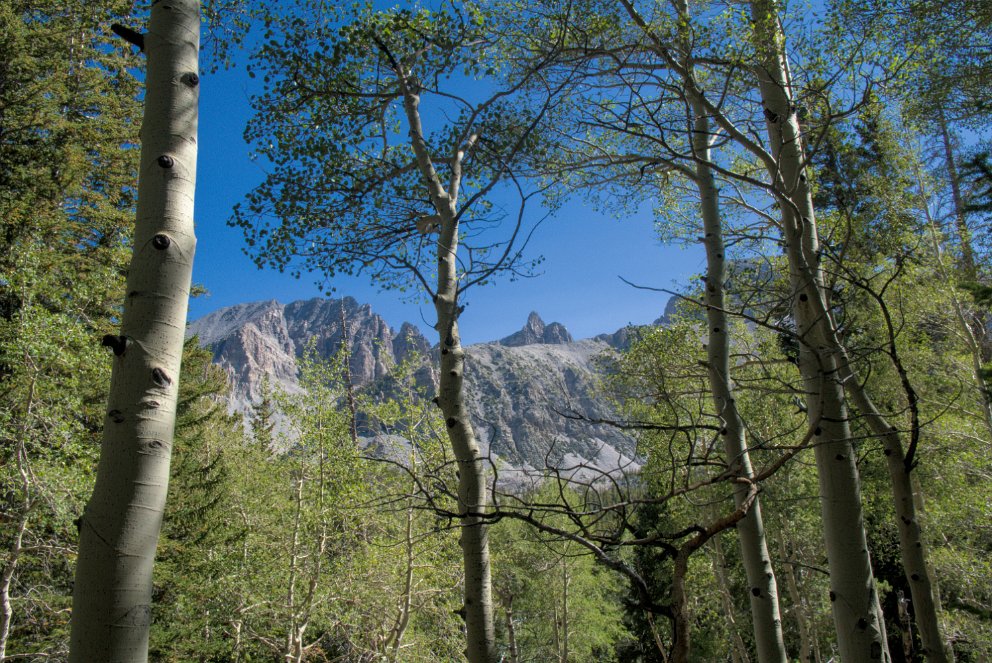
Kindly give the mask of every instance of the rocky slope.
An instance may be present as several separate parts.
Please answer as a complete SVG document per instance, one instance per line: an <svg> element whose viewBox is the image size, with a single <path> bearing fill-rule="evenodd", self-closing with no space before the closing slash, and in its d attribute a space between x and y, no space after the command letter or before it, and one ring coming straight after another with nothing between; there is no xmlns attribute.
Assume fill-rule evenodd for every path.
<svg viewBox="0 0 992 663"><path fill-rule="evenodd" d="M629 343L630 333L626 330L576 342L561 323L546 323L534 312L521 330L499 341L467 346L466 385L470 411L483 448L505 468L540 469L549 466L587 474L626 465L636 456L633 439L614 428L565 417L562 413L580 413L590 418L608 419L616 415L595 393L599 370L597 358ZM368 386L387 375L391 367L414 352L430 358L435 353L421 331L407 322L396 332L368 306L347 297L341 300L312 299L284 305L272 300L220 309L190 324L189 333L197 335L201 344L212 347L215 361L229 374L232 386L232 409L245 412L260 398L264 376L290 391L296 390L297 359L311 342L321 356L330 356L341 346L345 323L352 350L351 369L355 385ZM429 380L430 371L419 372L423 380Z"/></svg>
<svg viewBox="0 0 992 663"><path fill-rule="evenodd" d="M407 323L397 333L366 304L362 305L352 298L346 297L341 300L313 299L284 305L274 300L237 305L220 309L189 324L188 335L197 335L201 345L212 348L215 362L227 372L232 386L232 409L246 412L250 404L260 399L264 377L292 392L297 388L297 360L311 342L320 357L330 356L340 348L346 323L352 354L350 364L353 382L361 387L386 375L390 368L414 351L427 355L431 345L416 327Z"/></svg>

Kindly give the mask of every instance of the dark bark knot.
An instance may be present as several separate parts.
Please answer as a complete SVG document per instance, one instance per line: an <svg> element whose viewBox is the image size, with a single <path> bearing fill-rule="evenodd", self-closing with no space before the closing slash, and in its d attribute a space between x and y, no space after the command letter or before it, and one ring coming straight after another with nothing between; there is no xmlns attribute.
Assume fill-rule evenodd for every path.
<svg viewBox="0 0 992 663"><path fill-rule="evenodd" d="M446 355L449 354L450 351L446 348L442 348L441 353L442 355Z"/></svg>
<svg viewBox="0 0 992 663"><path fill-rule="evenodd" d="M452 428L457 424L457 420L454 418L447 418L446 423L447 427Z"/></svg>
<svg viewBox="0 0 992 663"><path fill-rule="evenodd" d="M892 451L891 449L885 449L883 452L886 457L891 456L893 452Z"/></svg>
<svg viewBox="0 0 992 663"><path fill-rule="evenodd" d="M814 435L817 436L821 435L822 431L820 427L817 427L814 431Z"/></svg>
<svg viewBox="0 0 992 663"><path fill-rule="evenodd" d="M182 75L181 80L184 84L191 88L196 87L199 83L199 78L197 74L192 72L187 73Z"/></svg>
<svg viewBox="0 0 992 663"><path fill-rule="evenodd" d="M863 631L867 629L869 624L867 620L863 617L858 619L857 626L858 629Z"/></svg>
<svg viewBox="0 0 992 663"><path fill-rule="evenodd" d="M836 460L841 461L845 460L845 456L842 454L837 454L835 457Z"/></svg>
<svg viewBox="0 0 992 663"><path fill-rule="evenodd" d="M765 117L768 122L773 124L777 123L779 119L779 115L770 109L766 107L763 112Z"/></svg>
<svg viewBox="0 0 992 663"><path fill-rule="evenodd" d="M158 367L157 367L152 370L152 379L159 387L165 387L172 384L172 380L164 370Z"/></svg>
<svg viewBox="0 0 992 663"><path fill-rule="evenodd" d="M453 377L458 377L458 373L457 370L453 370L448 374Z"/></svg>
<svg viewBox="0 0 992 663"><path fill-rule="evenodd" d="M725 436L729 433L728 432L727 428L722 428L720 431L720 435Z"/></svg>
<svg viewBox="0 0 992 663"><path fill-rule="evenodd" d="M761 595L761 589L757 587L753 587L751 590L752 595L756 597L762 596Z"/></svg>
<svg viewBox="0 0 992 663"><path fill-rule="evenodd" d="M162 155L157 158L157 162L160 167L164 169L171 169L174 165L174 160L171 156L167 155Z"/></svg>
<svg viewBox="0 0 992 663"><path fill-rule="evenodd" d="M718 333L720 332L720 328L718 327L714 327L713 330L714 333Z"/></svg>
<svg viewBox="0 0 992 663"><path fill-rule="evenodd" d="M119 424L124 422L125 418L122 412L115 409L108 411L107 416L115 423Z"/></svg>
<svg viewBox="0 0 992 663"><path fill-rule="evenodd" d="M918 581L922 578L921 577L918 573L914 573L909 577L914 581Z"/></svg>
<svg viewBox="0 0 992 663"><path fill-rule="evenodd" d="M803 293L799 295L799 300L803 302L809 301L808 300L808 296L804 293Z"/></svg>
<svg viewBox="0 0 992 663"><path fill-rule="evenodd" d="M160 250L164 250L168 248L171 244L171 239L166 235L162 234L158 234L153 237L152 241L152 245L155 249Z"/></svg>
<svg viewBox="0 0 992 663"><path fill-rule="evenodd" d="M115 335L109 334L102 337L101 346L112 348L111 349L116 356L123 356L131 343L131 340L127 337L123 335Z"/></svg>

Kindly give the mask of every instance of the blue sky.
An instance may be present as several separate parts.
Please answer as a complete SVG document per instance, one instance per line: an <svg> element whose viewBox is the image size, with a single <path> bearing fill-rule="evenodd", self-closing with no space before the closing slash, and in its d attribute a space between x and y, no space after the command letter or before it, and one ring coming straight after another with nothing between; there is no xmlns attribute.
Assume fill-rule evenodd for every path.
<svg viewBox="0 0 992 663"><path fill-rule="evenodd" d="M522 327L530 311L538 311L546 322L561 321L577 339L613 331L629 323L644 324L660 317L668 295L635 289L620 281L620 277L642 285L671 289L705 268L702 249L660 245L648 213L621 220L600 215L578 197L540 227L534 237L529 254L546 256L538 277L510 282L506 279L469 291L461 321L463 343L475 343L501 338ZM268 298L285 302L321 296L311 277L296 278L270 270L259 270L243 252L242 232L226 225L234 205L264 176L260 165L250 161L242 132L251 112L248 99L251 81L240 68L203 76L201 86L196 217L198 241L193 280L210 292L190 303L190 319L195 319L218 308ZM370 305L396 329L405 320L415 324L429 336L434 319L432 305L406 299L397 292L382 292L366 279L342 277L335 282L335 297L347 295Z"/></svg>

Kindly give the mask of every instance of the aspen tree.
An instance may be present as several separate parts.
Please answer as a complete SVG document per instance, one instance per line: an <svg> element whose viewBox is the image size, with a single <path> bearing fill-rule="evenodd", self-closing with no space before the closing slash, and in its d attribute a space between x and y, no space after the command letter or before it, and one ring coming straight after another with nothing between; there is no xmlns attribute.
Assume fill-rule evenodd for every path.
<svg viewBox="0 0 992 663"><path fill-rule="evenodd" d="M309 23L307 33L300 33L294 12L273 12L273 36L252 64L265 72L266 93L253 99L259 112L246 131L262 155L276 164L267 178L236 211L233 223L242 227L259 265L283 266L300 257L305 268L329 279L340 273L366 272L383 287L417 288L434 303L441 368L436 403L441 410L458 471L457 514L463 555L466 656L471 663L492 663L497 661L487 529L490 511L484 452L469 417L464 386L465 356L458 324L467 288L489 282L497 273L529 270L521 255L530 222L524 210L533 192L518 187L527 170L525 155L534 145L548 107L559 94L558 89L528 90L540 62L529 65L479 94L461 94L462 76L482 78L490 52L511 47L477 8L447 2L435 10L341 8L329 3L317 3L299 11ZM472 231L496 226L489 194L505 186L520 197L519 214L505 216L500 235ZM432 132L424 125L441 125Z"/></svg>
<svg viewBox="0 0 992 663"><path fill-rule="evenodd" d="M774 166L768 168L775 191L779 194L783 213L783 231L793 298L792 309L800 341L799 365L805 388L810 427L814 427L815 455L819 478L821 510L830 576L830 598L841 658L845 661L890 661L883 617L873 575L865 532L860 486L841 371L846 360L838 341L819 264L817 229L799 125L776 2L772 0L754 0L751 5L757 61L755 67Z"/></svg>
<svg viewBox="0 0 992 663"><path fill-rule="evenodd" d="M100 460L93 494L80 520L80 543L73 603L70 662L140 663L146 660L151 610L152 569L167 491L181 358L194 251L193 210L197 147L199 3L193 0L161 0L152 4L147 35L116 27L115 31L142 48L147 55L146 91L135 232L120 336L107 335L103 341L114 353L111 385Z"/></svg>
<svg viewBox="0 0 992 663"><path fill-rule="evenodd" d="M724 285L727 279L726 254L717 185L712 166L711 144L714 136L708 111L695 91L692 80L686 79L685 85L694 117L692 131L692 154L695 161L695 183L699 192L707 265L704 296L707 322L707 368L711 395L716 413L721 419L726 459L734 475L751 479L754 475L747 446L745 425L738 410L730 373L730 333ZM736 524L743 564L747 578L753 628L758 659L762 663L785 663L788 658L785 648L779 604L777 584L766 541L760 501L754 497L754 503L743 518ZM748 499L749 487L738 483L734 489L735 505L739 508ZM688 25L689 9L687 0L678 0L676 4L681 24ZM683 38L688 63L683 74L691 77L693 73L688 38Z"/></svg>

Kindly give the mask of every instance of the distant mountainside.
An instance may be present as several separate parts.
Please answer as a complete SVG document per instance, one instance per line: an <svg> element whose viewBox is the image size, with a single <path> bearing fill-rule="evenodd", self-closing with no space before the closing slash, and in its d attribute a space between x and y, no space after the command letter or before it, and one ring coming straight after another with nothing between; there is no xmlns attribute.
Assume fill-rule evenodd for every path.
<svg viewBox="0 0 992 663"><path fill-rule="evenodd" d="M596 358L630 343L630 329L575 342L563 324L553 322L547 325L536 312L531 313L522 329L500 340L466 347L466 386L469 409L482 447L508 466L523 469L590 467L607 470L631 463L635 456L634 439L613 427L589 424L561 414L575 411L594 419L615 419L615 412L595 393L600 371ZM248 303L217 310L191 323L188 333L213 350L215 360L231 378L231 409L246 412L261 398L263 377L291 392L297 390L297 359L310 342L324 358L340 349L345 323L352 351L351 374L357 387L370 387L413 352L436 360L434 348L416 326L405 322L397 333L370 307L347 297L340 299L313 299L284 305L275 301ZM420 371L420 380L429 382L431 371Z"/></svg>

